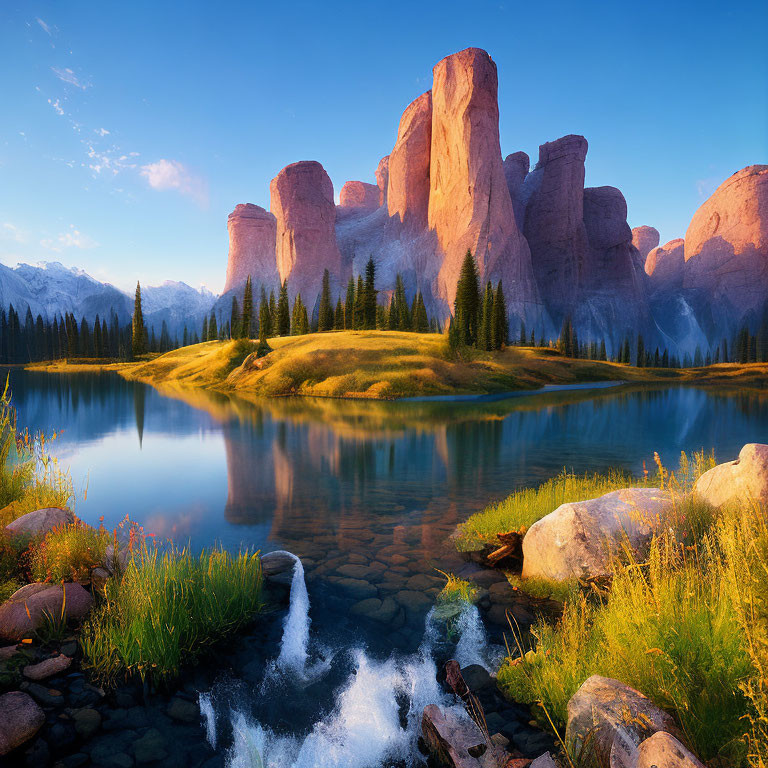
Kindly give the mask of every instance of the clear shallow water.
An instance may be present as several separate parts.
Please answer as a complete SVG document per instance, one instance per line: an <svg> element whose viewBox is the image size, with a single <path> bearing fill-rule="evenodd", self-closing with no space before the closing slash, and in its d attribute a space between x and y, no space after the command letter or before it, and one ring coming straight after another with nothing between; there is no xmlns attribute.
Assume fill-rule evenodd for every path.
<svg viewBox="0 0 768 768"><path fill-rule="evenodd" d="M619 467L639 473L657 450L667 466L675 466L681 450L714 449L719 460L733 459L745 442L768 440L768 395L687 388L614 388L560 392L488 402L371 403L355 401L279 399L254 403L200 392L163 392L110 375L84 374L64 376L12 370L11 384L22 427L60 433L51 447L76 484L76 513L88 522L115 526L127 513L149 532L200 548L218 542L229 548L287 549L302 558L308 592L294 613L263 624L232 651L231 676L214 685L209 710L218 727L219 750L230 755L229 766L249 765L252 751L272 756L275 765L314 766L329 740L354 749L334 755L339 764L367 747L366 766L413 754L413 717L428 699L441 700L434 682L437 639L425 619L443 581L434 569L455 570L462 565L446 538L472 512L522 486L539 483L567 466L579 472ZM448 651L466 662L491 658L477 614L466 614ZM371 713L378 719L377 741L371 741ZM283 637L283 627L293 626L294 637Z"/></svg>

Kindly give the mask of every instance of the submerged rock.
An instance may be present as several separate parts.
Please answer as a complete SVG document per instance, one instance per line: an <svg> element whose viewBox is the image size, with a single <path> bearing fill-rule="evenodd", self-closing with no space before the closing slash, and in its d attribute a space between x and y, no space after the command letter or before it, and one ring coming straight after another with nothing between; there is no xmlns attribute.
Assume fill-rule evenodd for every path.
<svg viewBox="0 0 768 768"><path fill-rule="evenodd" d="M569 701L567 707L566 743L572 754L579 755L582 749L590 751L590 756L600 766L631 764L636 748L644 739L658 731L678 733L674 720L640 692L616 680L594 675L587 679ZM618 764L611 760L611 750L617 750L628 756L623 762L617 754Z"/></svg>
<svg viewBox="0 0 768 768"><path fill-rule="evenodd" d="M38 704L25 692L15 691L0 695L0 755L4 755L29 740L41 727L45 721L45 714Z"/></svg>
<svg viewBox="0 0 768 768"><path fill-rule="evenodd" d="M694 484L694 498L717 509L731 502L740 501L745 503L756 502L768 506L768 445L753 443L744 445L739 454L738 459L717 466L704 473Z"/></svg>
<svg viewBox="0 0 768 768"><path fill-rule="evenodd" d="M537 577L559 580L574 578L585 578L610 574L612 560L619 552L622 544L627 544L639 554L660 527L673 505L669 491L645 488L629 488L612 492L596 499L564 504L532 525L523 539L523 578Z"/></svg>

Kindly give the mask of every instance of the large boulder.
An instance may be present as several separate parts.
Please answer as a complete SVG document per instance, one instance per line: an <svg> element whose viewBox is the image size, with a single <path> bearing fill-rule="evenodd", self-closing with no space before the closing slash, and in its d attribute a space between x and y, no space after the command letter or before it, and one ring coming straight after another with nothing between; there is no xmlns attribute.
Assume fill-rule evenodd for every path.
<svg viewBox="0 0 768 768"><path fill-rule="evenodd" d="M93 600L89 592L77 583L68 583L63 586L44 583L32 583L20 588L4 603L0 606L0 638L12 641L17 641L30 636L44 625L47 616L57 621L62 615L62 605L66 596L64 608L65 617L69 620L80 620L89 612Z"/></svg>
<svg viewBox="0 0 768 768"><path fill-rule="evenodd" d="M26 693L19 691L14 691L0 695L0 755L8 754L12 750L23 744L35 735L45 722L45 714L39 705Z"/></svg>
<svg viewBox="0 0 768 768"><path fill-rule="evenodd" d="M585 757L594 758L597 764L606 768L611 764L625 765L627 761L611 760L612 749L620 754L615 757L633 754L641 742L658 731L665 731L675 734L680 734L673 718L638 691L614 679L593 675L585 681L568 702L567 709L566 743L572 754L579 755L582 749L590 751Z"/></svg>
<svg viewBox="0 0 768 768"><path fill-rule="evenodd" d="M426 228L430 189L430 162L432 119L432 91L427 91L411 103L404 112L400 121L396 143L389 157L388 170L387 202L389 217L398 216L401 222L416 229Z"/></svg>
<svg viewBox="0 0 768 768"><path fill-rule="evenodd" d="M653 227L644 225L632 229L632 244L639 252L644 261L650 252L660 244L660 233Z"/></svg>
<svg viewBox="0 0 768 768"><path fill-rule="evenodd" d="M51 507L53 508L42 508L23 515L7 525L5 530L12 536L20 536L31 538L44 535L55 528L74 523L75 519L73 513L68 509Z"/></svg>
<svg viewBox="0 0 768 768"><path fill-rule="evenodd" d="M640 743L637 753L637 761L634 768L705 768L704 764L677 739L672 735L663 731L658 731L654 734Z"/></svg>
<svg viewBox="0 0 768 768"><path fill-rule="evenodd" d="M274 215L258 205L248 203L237 205L228 218L229 250L226 280L224 289L225 293L242 285L250 275L254 286L264 285L275 288L279 281L275 254L277 222Z"/></svg>
<svg viewBox="0 0 768 768"><path fill-rule="evenodd" d="M461 265L468 249L474 255L481 281L502 279L510 314L533 317L542 310L527 243L517 225L504 171L499 140L498 80L496 65L486 52L477 48L469 48L443 59L433 68L431 149L428 224L435 232L440 249L444 255L438 276L436 292L449 306L453 305Z"/></svg>
<svg viewBox="0 0 768 768"><path fill-rule="evenodd" d="M380 191L377 185L359 181L347 181L343 186L340 192L339 204L342 209L347 209L361 212L366 211L372 211L379 207L379 203Z"/></svg>
<svg viewBox="0 0 768 768"><path fill-rule="evenodd" d="M306 306L312 311L320 292L324 270L328 268L336 294L340 285L342 269L341 257L336 240L335 228L336 212L332 182L322 165L315 161L301 161L285 166L272 181L270 186L271 200L270 207L277 220L277 264L280 280L287 280L291 300L299 291Z"/></svg>
<svg viewBox="0 0 768 768"><path fill-rule="evenodd" d="M559 580L607 575L611 572L612 561L625 543L639 555L662 524L674 505L668 491L649 488L629 488L609 493L593 500L564 504L532 525L523 539L523 578L536 577Z"/></svg>
<svg viewBox="0 0 768 768"><path fill-rule="evenodd" d="M726 337L746 319L759 317L768 296L768 165L754 165L742 169L723 182L707 201L695 213L685 235L685 265L684 288L701 317L705 318L708 331Z"/></svg>
<svg viewBox="0 0 768 768"><path fill-rule="evenodd" d="M556 322L573 310L581 282L581 269L587 259L588 241L583 219L585 162L588 146L586 138L578 135L569 135L540 146L538 163L525 180L523 195L526 203L524 233L529 245L537 281L545 301Z"/></svg>
<svg viewBox="0 0 768 768"><path fill-rule="evenodd" d="M746 504L757 502L768 508L768 445L755 443L745 444L736 460L718 465L703 474L696 482L693 490L695 498L715 508L719 508L732 502L739 502Z"/></svg>
<svg viewBox="0 0 768 768"><path fill-rule="evenodd" d="M459 714L456 710L444 710L431 703L424 708L422 719L422 736L432 758L440 766L447 768L479 768L478 760L487 750L486 740L483 733L473 720L463 713Z"/></svg>

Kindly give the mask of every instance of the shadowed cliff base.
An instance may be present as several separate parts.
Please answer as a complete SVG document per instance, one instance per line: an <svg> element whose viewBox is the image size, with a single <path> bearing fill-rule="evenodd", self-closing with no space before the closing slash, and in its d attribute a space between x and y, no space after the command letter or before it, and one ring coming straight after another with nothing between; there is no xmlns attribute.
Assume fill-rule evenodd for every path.
<svg viewBox="0 0 768 768"><path fill-rule="evenodd" d="M509 347L500 352L467 351L459 356L451 352L443 335L404 332L348 331L269 339L274 351L261 359L252 354L257 344L249 341L209 342L171 351L150 361L114 366L122 376L156 385L175 385L207 388L246 395L271 397L292 395L378 399L390 399L444 395L479 394L535 390L547 385L616 381L692 384L765 388L768 383L768 364L721 364L698 369L638 368L626 364L567 358L551 348ZM53 370L67 370L60 363Z"/></svg>

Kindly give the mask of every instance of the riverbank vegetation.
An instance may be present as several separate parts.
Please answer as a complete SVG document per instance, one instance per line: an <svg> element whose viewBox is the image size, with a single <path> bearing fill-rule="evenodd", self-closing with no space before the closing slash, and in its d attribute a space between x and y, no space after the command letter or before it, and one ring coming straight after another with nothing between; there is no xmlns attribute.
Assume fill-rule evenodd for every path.
<svg viewBox="0 0 768 768"><path fill-rule="evenodd" d="M670 475L663 469L650 481L672 488L676 504L668 527L653 539L648 557L640 562L627 555L615 562L607 590L567 588L562 616L556 624L538 622L528 641L515 632L519 653L513 653L499 671L498 682L509 698L534 705L542 723L552 722L561 733L567 720L567 701L591 674L612 677L645 693L653 702L674 714L693 750L709 764L765 766L768 746L768 511L746 501L716 513L687 494L694 479L712 464L712 458L699 453L693 462L684 458L679 471ZM515 585L526 591L526 579L515 579Z"/></svg>
<svg viewBox="0 0 768 768"><path fill-rule="evenodd" d="M83 626L81 638L85 669L90 670L99 681L107 684L132 675L156 683L165 682L177 676L182 666L192 663L213 645L250 621L262 608L262 572L258 554L241 553L235 557L222 550L205 551L198 556L172 546L162 551L157 547L143 544L130 559L121 578L107 581L104 598Z"/></svg>

